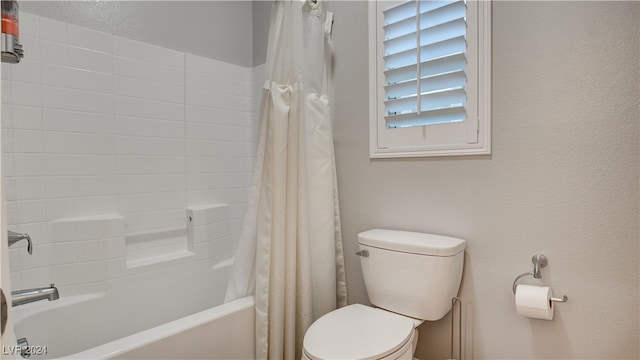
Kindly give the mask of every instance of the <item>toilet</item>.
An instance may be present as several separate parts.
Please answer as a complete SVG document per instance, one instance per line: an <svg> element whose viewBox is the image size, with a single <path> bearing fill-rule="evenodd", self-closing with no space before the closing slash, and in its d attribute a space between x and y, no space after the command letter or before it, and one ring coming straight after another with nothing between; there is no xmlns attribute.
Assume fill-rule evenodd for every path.
<svg viewBox="0 0 640 360"><path fill-rule="evenodd" d="M369 299L375 307L354 304L329 312L314 322L305 333L302 360L357 359L412 359L418 339L417 327L425 321L439 320L451 310L452 298L457 295L462 277L465 241L457 238L414 232L379 229L373 229L358 234L362 271Z"/></svg>

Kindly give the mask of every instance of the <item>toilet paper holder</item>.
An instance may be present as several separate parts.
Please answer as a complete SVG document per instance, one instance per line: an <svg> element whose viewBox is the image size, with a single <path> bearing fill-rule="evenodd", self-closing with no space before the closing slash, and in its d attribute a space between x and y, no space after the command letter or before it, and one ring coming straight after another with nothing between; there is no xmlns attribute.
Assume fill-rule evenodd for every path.
<svg viewBox="0 0 640 360"><path fill-rule="evenodd" d="M532 257L532 262L534 266L533 272L527 272L519 275L515 279L512 286L514 295L515 295L518 280L526 276L532 276L536 279L541 279L541 274L540 269L546 267L548 263L546 256L542 254L537 254ZM563 303L568 301L568 297L564 294L562 298L550 298L550 301Z"/></svg>

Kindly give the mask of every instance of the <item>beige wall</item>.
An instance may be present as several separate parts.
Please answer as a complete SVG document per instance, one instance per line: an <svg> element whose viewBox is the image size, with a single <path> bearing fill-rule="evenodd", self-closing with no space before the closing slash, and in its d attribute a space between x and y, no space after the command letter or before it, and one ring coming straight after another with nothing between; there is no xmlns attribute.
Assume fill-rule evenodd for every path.
<svg viewBox="0 0 640 360"><path fill-rule="evenodd" d="M530 358L638 358L639 230L639 170L638 143L640 80L639 28L640 2L510 2L498 1L493 4L493 155L481 157L393 160L370 160L368 156L368 109L367 2L334 2L331 6L337 17L334 29L335 67L335 140L350 302L368 302L356 252L356 233L375 227L416 230L459 237L469 240L461 296L469 304L469 350L476 359ZM549 266L543 270L542 284L551 284L557 295L568 294L570 302L558 305L555 321L530 320L516 315L511 286L516 275L531 270L531 255L542 252L549 258ZM445 358L449 353L448 317L439 322L423 325L417 356L424 359Z"/></svg>

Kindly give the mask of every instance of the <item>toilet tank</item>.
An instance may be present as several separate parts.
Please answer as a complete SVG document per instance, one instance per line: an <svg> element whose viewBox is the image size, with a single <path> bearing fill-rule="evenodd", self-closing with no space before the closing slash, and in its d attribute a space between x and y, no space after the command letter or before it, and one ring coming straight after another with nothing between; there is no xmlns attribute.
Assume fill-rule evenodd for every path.
<svg viewBox="0 0 640 360"><path fill-rule="evenodd" d="M466 240L431 234L394 230L374 229L357 234L360 250L367 250L368 256L361 256L362 271L369 299L374 306L415 318L432 321L440 319L451 310L452 298L457 295L461 281Z"/></svg>

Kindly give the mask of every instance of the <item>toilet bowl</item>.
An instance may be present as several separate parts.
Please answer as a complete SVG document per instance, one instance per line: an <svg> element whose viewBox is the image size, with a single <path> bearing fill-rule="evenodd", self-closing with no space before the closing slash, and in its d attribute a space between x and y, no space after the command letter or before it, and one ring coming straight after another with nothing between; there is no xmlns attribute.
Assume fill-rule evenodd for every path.
<svg viewBox="0 0 640 360"><path fill-rule="evenodd" d="M416 328L422 321L404 316L380 309L358 304L353 304L328 313L314 322L308 330L304 338L302 359L309 360L342 359L412 359L413 353L418 335Z"/></svg>
<svg viewBox="0 0 640 360"><path fill-rule="evenodd" d="M375 229L358 234L362 270L368 295L373 307L357 304L346 306L323 315L310 326L304 337L302 360L350 359L357 360L382 359L412 359L418 339L417 327L426 320L439 320L451 310L451 298L456 296L461 282L465 241L450 237L403 231Z"/></svg>

